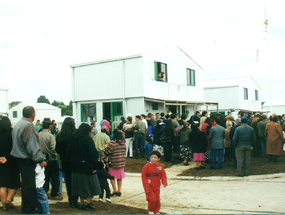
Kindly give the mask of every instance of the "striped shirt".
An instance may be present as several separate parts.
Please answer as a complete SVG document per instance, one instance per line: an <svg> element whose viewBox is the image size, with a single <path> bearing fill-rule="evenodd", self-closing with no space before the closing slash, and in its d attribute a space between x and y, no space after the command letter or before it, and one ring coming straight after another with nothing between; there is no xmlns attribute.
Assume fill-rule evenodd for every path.
<svg viewBox="0 0 285 215"><path fill-rule="evenodd" d="M111 163L109 168L118 169L124 168L125 164L126 157L126 150L125 141L121 141L121 143L117 143L116 140L113 140L109 142L104 152L106 156L110 156L109 158Z"/></svg>

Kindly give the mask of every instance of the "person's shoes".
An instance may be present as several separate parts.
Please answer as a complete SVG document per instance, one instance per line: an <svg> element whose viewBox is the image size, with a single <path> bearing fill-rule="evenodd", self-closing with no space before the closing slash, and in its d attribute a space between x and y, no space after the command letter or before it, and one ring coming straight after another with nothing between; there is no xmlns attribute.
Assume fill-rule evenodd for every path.
<svg viewBox="0 0 285 215"><path fill-rule="evenodd" d="M106 197L106 202L111 203L111 199L107 198Z"/></svg>
<svg viewBox="0 0 285 215"><path fill-rule="evenodd" d="M99 198L99 201L102 202L103 202L102 198Z"/></svg>
<svg viewBox="0 0 285 215"><path fill-rule="evenodd" d="M243 175L247 177L248 177L248 174Z"/></svg>
<svg viewBox="0 0 285 215"><path fill-rule="evenodd" d="M196 170L201 170L201 167L197 167Z"/></svg>
<svg viewBox="0 0 285 215"><path fill-rule="evenodd" d="M94 205L91 203L87 204L89 203L85 203L86 208L88 209L92 209L92 210L96 209Z"/></svg>
<svg viewBox="0 0 285 215"><path fill-rule="evenodd" d="M62 200L64 198L61 196L57 196L59 195L49 198L52 200Z"/></svg>
<svg viewBox="0 0 285 215"><path fill-rule="evenodd" d="M8 209L4 203L2 208L4 212L5 211L9 210L9 207Z"/></svg>
<svg viewBox="0 0 285 215"><path fill-rule="evenodd" d="M189 163L183 163L184 166L189 166Z"/></svg>
<svg viewBox="0 0 285 215"><path fill-rule="evenodd" d="M81 205L83 204L79 204L79 205L78 209L81 210L87 210L87 208L86 204Z"/></svg>
<svg viewBox="0 0 285 215"><path fill-rule="evenodd" d="M7 200L6 200L4 204L7 209L15 209L16 207L15 206L11 201Z"/></svg>
<svg viewBox="0 0 285 215"><path fill-rule="evenodd" d="M121 196L121 192L116 192L116 196Z"/></svg>
<svg viewBox="0 0 285 215"><path fill-rule="evenodd" d="M216 167L212 166L211 165L210 169L216 169Z"/></svg>
<svg viewBox="0 0 285 215"><path fill-rule="evenodd" d="M113 192L113 193L109 195L112 197L117 195L117 192Z"/></svg>
<svg viewBox="0 0 285 215"><path fill-rule="evenodd" d="M134 157L128 157L132 159Z"/></svg>
<svg viewBox="0 0 285 215"><path fill-rule="evenodd" d="M218 169L222 169L224 167L220 166L222 167L218 167Z"/></svg>

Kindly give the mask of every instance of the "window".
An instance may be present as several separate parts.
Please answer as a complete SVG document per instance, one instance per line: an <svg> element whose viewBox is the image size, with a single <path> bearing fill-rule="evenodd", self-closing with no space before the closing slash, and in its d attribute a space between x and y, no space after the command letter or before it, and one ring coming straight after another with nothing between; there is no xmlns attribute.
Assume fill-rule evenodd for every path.
<svg viewBox="0 0 285 215"><path fill-rule="evenodd" d="M258 101L259 99L258 90L255 90L255 100Z"/></svg>
<svg viewBox="0 0 285 215"><path fill-rule="evenodd" d="M17 111L13 111L13 118L17 118Z"/></svg>
<svg viewBox="0 0 285 215"><path fill-rule="evenodd" d="M195 86L196 82L195 81L195 70L191 69L186 69L187 75L187 85L191 86Z"/></svg>
<svg viewBox="0 0 285 215"><path fill-rule="evenodd" d="M158 110L158 103L154 102L152 102L152 110Z"/></svg>
<svg viewBox="0 0 285 215"><path fill-rule="evenodd" d="M155 70L155 79L156 81L167 82L167 64L159 62L154 61L156 62L154 62Z"/></svg>
<svg viewBox="0 0 285 215"><path fill-rule="evenodd" d="M244 88L244 100L248 100L248 89L246 88Z"/></svg>
<svg viewBox="0 0 285 215"><path fill-rule="evenodd" d="M87 122L87 118L90 117L90 120L93 121L97 121L96 116L96 103L92 103L94 104L81 104L81 121L83 122Z"/></svg>

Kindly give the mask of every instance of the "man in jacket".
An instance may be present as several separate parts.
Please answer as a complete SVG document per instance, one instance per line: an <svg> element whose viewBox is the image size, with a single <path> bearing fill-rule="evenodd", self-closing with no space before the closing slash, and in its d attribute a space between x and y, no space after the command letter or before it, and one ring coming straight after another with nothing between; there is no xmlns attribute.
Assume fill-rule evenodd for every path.
<svg viewBox="0 0 285 215"><path fill-rule="evenodd" d="M49 184L51 178L52 180L51 199L54 200L62 200L63 198L64 197L58 195L60 181L59 183L59 168L57 158L57 154L55 150L55 139L53 135L49 132L51 129L52 125L52 121L48 118L44 118L43 122L43 129L39 134L39 139L41 148L43 152L47 155L48 155L48 160L47 165L45 171L45 183L43 187L44 187L46 193L48 193L49 189Z"/></svg>
<svg viewBox="0 0 285 215"><path fill-rule="evenodd" d="M242 125L235 129L233 140L233 145L235 146L236 150L237 167L238 171L238 176L240 177L247 176L249 175L250 165L251 147L255 142L256 138L255 137L254 130L247 123L247 116L242 116L241 119Z"/></svg>
<svg viewBox="0 0 285 215"><path fill-rule="evenodd" d="M146 127L145 123L141 120L141 116L137 115L135 118L136 122L133 124L133 128L135 135L135 140L134 144L135 152L135 157L137 160L138 156L138 148L140 148L140 151L141 157L144 157L144 146L146 138Z"/></svg>
<svg viewBox="0 0 285 215"><path fill-rule="evenodd" d="M235 122L235 126L231 127L231 128L229 136L231 139L231 141L232 144L233 142L233 139L234 133L237 127L239 127L241 124L241 118L237 118ZM237 162L236 158L235 147L231 144L232 145L230 147L234 156L234 168L237 169Z"/></svg>
<svg viewBox="0 0 285 215"><path fill-rule="evenodd" d="M102 128L101 126L101 132L98 134L94 136L93 140L95 144L95 146L99 153L99 157L98 161L102 161L102 159L105 155L104 154L104 146L108 144L110 141L110 139L108 135L107 134L107 129L104 125Z"/></svg>
<svg viewBox="0 0 285 215"><path fill-rule="evenodd" d="M255 117L252 121L251 126L253 128L255 135L256 139L254 144L253 145L253 156L256 157L260 157L261 148L260 139L259 139L257 126L260 120L260 115L258 112L256 115L255 113Z"/></svg>
<svg viewBox="0 0 285 215"><path fill-rule="evenodd" d="M13 147L11 153L11 155L17 158L18 164L22 179L22 213L26 213L31 214L36 212L35 208L37 203L37 197L35 177L35 169L38 162L42 168L46 166L45 157L40 148L39 137L38 132L34 126L33 122L35 118L35 109L31 106L26 106L23 110L23 117L15 126L12 131Z"/></svg>
<svg viewBox="0 0 285 215"><path fill-rule="evenodd" d="M223 161L222 163L224 145L225 133L225 128L221 126L222 122L220 119L216 119L217 126L211 128L209 138L211 142L211 158L212 166L209 168L214 169L216 168L216 154L218 154L218 165L217 163L218 169L222 169L222 167Z"/></svg>
<svg viewBox="0 0 285 215"><path fill-rule="evenodd" d="M267 119L267 117L265 114L261 116L262 120L257 124L258 135L260 139L261 144L261 148L262 154L261 156L264 158L266 158L266 146L265 131L266 127L269 122Z"/></svg>

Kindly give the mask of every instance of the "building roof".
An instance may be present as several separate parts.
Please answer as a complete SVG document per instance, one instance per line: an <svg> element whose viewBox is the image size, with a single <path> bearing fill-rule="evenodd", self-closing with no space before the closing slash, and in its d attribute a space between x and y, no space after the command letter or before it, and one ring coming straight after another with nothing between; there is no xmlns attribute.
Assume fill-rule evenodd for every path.
<svg viewBox="0 0 285 215"><path fill-rule="evenodd" d="M34 110L59 110L60 108L54 106L46 103L26 103L22 102L24 103L20 103L12 108L11 109L15 108L19 105L24 106L22 107L28 106L32 106L36 109Z"/></svg>
<svg viewBox="0 0 285 215"><path fill-rule="evenodd" d="M171 46L166 46L164 47L154 48L141 51L138 53L139 52L134 53L130 53L125 55L116 56L111 58L95 61L83 63L78 64L70 65L71 68L83 66L85 66L102 63L117 61L129 59L142 57L144 55L150 53L152 53L160 49L166 48ZM179 46L175 45L175 47L176 47L180 50L190 59L198 66L203 70L203 68L190 57L187 53L182 50Z"/></svg>
<svg viewBox="0 0 285 215"><path fill-rule="evenodd" d="M246 79L250 79L258 86L259 90L260 88L257 83L256 83L252 77L253 76L244 76L242 77L223 78L219 79L204 80L204 89L211 88L216 88L233 87L237 87L241 85Z"/></svg>
<svg viewBox="0 0 285 215"><path fill-rule="evenodd" d="M285 106L285 101L283 100L273 100L275 101L271 101L271 105L274 106ZM270 107L270 101L266 101L263 105L263 107Z"/></svg>

